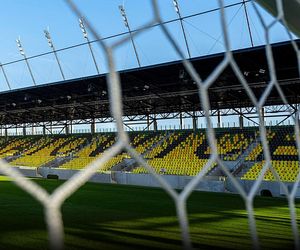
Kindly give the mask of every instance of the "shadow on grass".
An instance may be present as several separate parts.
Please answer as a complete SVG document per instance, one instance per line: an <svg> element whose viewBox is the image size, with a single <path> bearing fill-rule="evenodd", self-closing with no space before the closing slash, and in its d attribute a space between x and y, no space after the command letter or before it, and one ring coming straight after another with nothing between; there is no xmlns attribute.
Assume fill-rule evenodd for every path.
<svg viewBox="0 0 300 250"><path fill-rule="evenodd" d="M162 189L117 185L88 183L75 193L64 203L62 211L66 230L66 241L67 249L141 249L181 249L180 231L174 205L169 196ZM187 205L189 213L190 229L194 247L204 249L242 249L251 248L251 242L248 227L248 222L243 200L238 195L202 192L194 192L189 199ZM12 249L11 244L3 239L9 234L22 232L14 246L31 249L42 249L47 245L46 232L42 207L27 194L9 182L0 182L0 223L5 226L0 227L0 245L7 249ZM293 246L286 199L264 198L260 197L255 200L255 209L259 212L257 216L258 229L264 248L283 249L287 246ZM39 231L44 242L34 246L26 245L26 238L31 236L31 231ZM34 180L50 192L63 183L59 181Z"/></svg>

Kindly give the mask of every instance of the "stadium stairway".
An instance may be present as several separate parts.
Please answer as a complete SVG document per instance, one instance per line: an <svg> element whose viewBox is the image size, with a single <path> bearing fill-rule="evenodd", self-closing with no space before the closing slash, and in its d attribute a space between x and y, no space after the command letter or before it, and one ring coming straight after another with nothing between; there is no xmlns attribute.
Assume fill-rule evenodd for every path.
<svg viewBox="0 0 300 250"><path fill-rule="evenodd" d="M69 137L71 138L66 138L66 140L52 151L50 154L52 156L56 156L58 154L59 150L63 148L67 145L71 143L73 141L77 139L73 137Z"/></svg>
<svg viewBox="0 0 300 250"><path fill-rule="evenodd" d="M233 172L233 175L238 178L240 178L246 174L244 173L247 173L255 163L255 161L244 161L241 165L239 172Z"/></svg>
<svg viewBox="0 0 300 250"><path fill-rule="evenodd" d="M165 136L162 137L162 139L155 143L142 154L143 157L145 157L156 148L160 146L166 141L168 141L169 138L173 135L174 135L174 132L167 132Z"/></svg>
<svg viewBox="0 0 300 250"><path fill-rule="evenodd" d="M58 168L64 164L74 159L74 155L78 153L86 147L89 146L92 140L91 137L87 136L88 137L74 137L69 140L66 141L58 147L53 150L50 155L55 156L56 158L40 166L41 167Z"/></svg>
<svg viewBox="0 0 300 250"><path fill-rule="evenodd" d="M166 137L167 136L162 136L162 134L158 132L153 132L155 133L149 133L142 135L137 135L129 134L130 138L131 144L136 150L138 152L144 157L147 152L151 151L158 143L158 142L163 141ZM132 159L130 155L125 152L127 151L122 151L119 155L120 159L119 163L117 163L113 166L112 166L110 170L113 171L129 171L135 167L136 163L135 159Z"/></svg>
<svg viewBox="0 0 300 250"><path fill-rule="evenodd" d="M165 133L159 132L154 132L138 133L134 132L136 133L130 133L129 135L131 143L130 143L135 149L139 154L142 154L149 148L163 137L165 136ZM102 167L102 171L111 171L113 167L123 161L126 162L126 161L130 161L131 156L125 151L122 151L121 153L112 158L107 162L105 164L103 168ZM148 137L147 141L144 137Z"/></svg>
<svg viewBox="0 0 300 250"><path fill-rule="evenodd" d="M247 156L260 144L261 144L261 140L260 137L257 137L256 140L252 141L252 142L245 151L241 154L237 160L237 161L236 165L232 168L232 172L233 176L239 176L239 173L247 171L249 168L249 164L245 164Z"/></svg>
<svg viewBox="0 0 300 250"><path fill-rule="evenodd" d="M35 144L31 146L32 147L28 150L22 153L23 154L32 155L36 153L46 147L50 147L52 143L57 139L55 138L43 137L39 139L41 140L37 140Z"/></svg>
<svg viewBox="0 0 300 250"><path fill-rule="evenodd" d="M191 131L177 131L168 138L169 139L164 141L161 146L156 147L151 153L147 154L148 163L156 172L160 174L177 175L189 175L193 176L197 174L207 162L209 159L199 159L195 152L198 146L202 144L205 139L205 135L202 130L197 132ZM143 167L140 166L134 169L133 168L133 173L148 173ZM215 163L214 165L210 167L214 167Z"/></svg>
<svg viewBox="0 0 300 250"><path fill-rule="evenodd" d="M92 137L88 137L79 143L76 143L78 139L79 138L74 138L58 148L57 149L55 152L56 158L53 160L40 167L45 167L58 168L63 165L69 162L75 158L76 157L75 155L79 153L87 147L89 147L93 141L92 142ZM59 150L60 150L64 147L69 147L67 151L65 151L65 155L59 155ZM75 144L75 146L71 147L69 145L71 144Z"/></svg>
<svg viewBox="0 0 300 250"><path fill-rule="evenodd" d="M41 165L40 167L57 168L61 165L67 162L72 159L72 156L70 155L66 156L61 156L57 157L50 161L45 163L46 164Z"/></svg>
<svg viewBox="0 0 300 250"><path fill-rule="evenodd" d="M58 160L55 158L60 157L68 156L69 153L77 147L80 141L85 139L78 137L56 136L47 137L43 137L38 140L33 146L28 148L27 150L22 153L21 157L16 159L11 163L17 166L39 167L43 166L44 167L57 166L62 159ZM54 156L53 152L57 152ZM76 141L77 143L71 143Z"/></svg>
<svg viewBox="0 0 300 250"><path fill-rule="evenodd" d="M236 169L241 167L247 156L259 142L256 142L254 138L256 137L256 131L252 129L244 129L237 128L230 130L218 129L216 132L217 146L218 154L224 165L231 172L235 171ZM205 159L210 157L211 149L206 140L204 140L202 144L198 147L195 153L199 158L203 158ZM222 169L218 164L207 172L207 176L223 176L225 175Z"/></svg>
<svg viewBox="0 0 300 250"><path fill-rule="evenodd" d="M299 167L298 150L296 146L296 141L294 129L292 126L279 126L277 127L270 128L267 135L268 139L269 148L271 156L271 162L273 167L279 176L282 181L291 182L295 181L299 171ZM248 170L243 171L237 176L244 180L253 180L257 179L261 170L265 163L264 159L263 154L261 150L257 150L253 155L249 154L248 160ZM276 180L271 170L269 169L265 172L264 181L274 181Z"/></svg>
<svg viewBox="0 0 300 250"><path fill-rule="evenodd" d="M109 134L98 134L93 136L90 141L87 145L77 152L73 154L73 158L67 162L61 165L60 168L69 169L82 169L95 159L96 159L96 156L101 156L101 155L105 150L105 149L109 147L114 143L115 139L112 135L111 133ZM98 154L95 153L97 152Z"/></svg>
<svg viewBox="0 0 300 250"><path fill-rule="evenodd" d="M173 140L169 142L168 139L173 137L169 136L165 142L167 143L167 146L160 152L154 157L159 158L163 158L167 155L175 148L180 145L180 143L186 139L189 135L189 133L185 132L180 132L178 135L174 133L172 134L175 135Z"/></svg>
<svg viewBox="0 0 300 250"><path fill-rule="evenodd" d="M97 141L98 140L96 136L96 145L97 145L96 149L92 152L91 152L89 156L92 157L94 157L98 155L104 151L106 147L108 142L114 140L114 136L113 135L109 135L106 139L107 140L104 140L98 144Z"/></svg>
<svg viewBox="0 0 300 250"><path fill-rule="evenodd" d="M117 165L112 168L112 171L125 171L129 172L133 170L134 168L138 167L138 164L137 164L135 159L129 158L131 159L124 159L121 163ZM140 155L144 158L145 158L145 156L151 152L156 148L160 146L166 141L168 140L173 133L171 132L167 132L166 135L157 142L154 141L153 145L152 145L148 148Z"/></svg>

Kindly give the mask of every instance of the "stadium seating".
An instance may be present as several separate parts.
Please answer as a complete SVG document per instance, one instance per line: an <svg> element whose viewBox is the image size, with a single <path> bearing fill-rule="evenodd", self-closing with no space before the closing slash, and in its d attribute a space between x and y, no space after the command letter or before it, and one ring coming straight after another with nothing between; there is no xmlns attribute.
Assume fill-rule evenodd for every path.
<svg viewBox="0 0 300 250"><path fill-rule="evenodd" d="M39 167L54 162L57 158L64 159L56 167L63 169L81 169L103 154L106 149L116 142L115 133L103 133L92 135L64 135L16 137L12 137L7 140L0 138L0 158L13 157L12 164L18 166ZM212 150L207 140L205 129L196 131L186 130L151 132L130 132L129 135L132 147L144 157L157 173L162 174L194 176L198 174L208 161L212 154ZM215 129L217 150L220 160L232 162L245 161L245 166L238 176L245 180L256 180L264 163L264 154L259 132L257 128L240 129L236 128ZM282 126L267 128L267 139L273 166L282 180L287 181L294 181L298 172L298 155L293 128L292 126ZM117 170L128 171L135 173L148 173L145 169L131 160L125 160L132 158L126 151L122 151L103 165L100 171L113 171ZM263 179L270 181L275 180L273 174L268 170ZM208 170L207 175L218 166L215 162Z"/></svg>
<svg viewBox="0 0 300 250"><path fill-rule="evenodd" d="M295 142L295 137L293 127L289 126L284 126L282 127L276 127L272 128L272 132L268 130L267 138L272 161L272 165L275 170L282 181L292 182L295 181L299 171L299 166L298 151ZM263 151L262 145L260 143L249 155L247 158L248 161L254 161L250 169L241 176L241 179L246 180L256 180L265 163L262 151ZM274 175L269 168L264 176L264 180L269 181L275 181L276 179Z"/></svg>
<svg viewBox="0 0 300 250"><path fill-rule="evenodd" d="M296 178L298 174L299 170L299 162L297 161L271 161L272 165L274 169L277 173L281 181L292 182L296 181ZM258 177L265 163L265 161L255 163L251 168L241 179L246 180L256 180ZM264 180L269 181L275 181L276 179L274 175L271 170L272 169L268 169L265 174L264 176Z"/></svg>
<svg viewBox="0 0 300 250"><path fill-rule="evenodd" d="M166 138L162 144L146 155L149 165L151 165L157 173L165 174L186 175L195 175L201 170L208 160L209 159L199 159L195 153L196 149L202 144L205 137L204 133L196 133L184 131L174 133L169 137ZM133 170L134 173L147 173L146 169L139 167Z"/></svg>
<svg viewBox="0 0 300 250"><path fill-rule="evenodd" d="M74 139L74 137L70 137L64 136L66 137L43 137L39 140L27 150L23 152L21 156L12 162L12 165L23 166L34 167L38 167L43 165L55 159L55 158L64 156L68 153L70 153L83 143L84 139L82 138L78 138Z"/></svg>
<svg viewBox="0 0 300 250"><path fill-rule="evenodd" d="M211 149L206 139L205 130L198 131L176 131L159 146L155 148L150 153L145 156L148 160L148 162L154 169L158 173L165 174L188 175L193 176L199 173L200 170L204 167L211 155ZM225 161L233 161L238 159L244 151L254 140L256 131L252 129L248 130L234 129L216 129L217 147L219 157ZM134 173L145 173L147 172L144 168L140 167L133 170ZM208 173L216 166L216 162L208 169Z"/></svg>
<svg viewBox="0 0 300 250"><path fill-rule="evenodd" d="M108 134L104 134L102 135L98 135L94 136L89 144L85 147L80 150L75 154L74 155L72 159L61 166L60 167L60 168L73 169L81 169L83 168L95 159L95 158L103 153L105 149L111 146L115 140L114 135Z"/></svg>
<svg viewBox="0 0 300 250"><path fill-rule="evenodd" d="M113 134L109 135L102 134L104 135L99 135L94 138L91 144L80 152L77 153L72 160L65 164L61 166L61 168L76 169L81 169L98 157L101 157L105 149L111 146L115 142L115 138ZM141 154L142 154L151 146L161 139L162 135L154 133L130 133L130 137L132 146ZM114 157L104 164L100 171L107 171L124 160L131 157L125 152L121 152L121 153Z"/></svg>
<svg viewBox="0 0 300 250"><path fill-rule="evenodd" d="M234 131L233 129L233 131L222 133L217 133L217 152L224 161L228 160L232 161L236 160L249 145L254 139L253 138L249 132L249 131L238 130ZM209 145L206 151L204 151L204 155L210 155L211 153L211 147L210 149Z"/></svg>
<svg viewBox="0 0 300 250"><path fill-rule="evenodd" d="M31 147L34 142L35 142L36 138L28 137L15 137L17 138L12 138L6 141L2 139L2 143L0 147L0 157L3 158L7 157L8 156L12 156L17 155L24 150Z"/></svg>

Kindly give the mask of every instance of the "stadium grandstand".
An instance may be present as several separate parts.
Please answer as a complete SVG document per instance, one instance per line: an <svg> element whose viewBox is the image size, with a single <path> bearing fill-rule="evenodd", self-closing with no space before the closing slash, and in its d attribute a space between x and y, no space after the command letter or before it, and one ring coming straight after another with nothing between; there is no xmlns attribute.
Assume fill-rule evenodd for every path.
<svg viewBox="0 0 300 250"><path fill-rule="evenodd" d="M186 32L178 1L172 1L183 36L184 54L176 43L164 28L165 23L159 17L156 1L151 1L153 11L156 15L155 24L161 27L168 41L179 55L177 60L142 66L135 41L138 33L157 26L151 23L140 29L131 30L123 4L118 6L126 28L126 38L108 48L89 20L89 14L84 19L80 9L71 1L66 1L68 6L79 20L79 25L88 46L90 55L97 74L70 79L66 77L59 53L74 47L56 50L48 28L44 32L62 79L44 84L37 84L31 66L31 60L42 55L27 58L19 38L17 44L23 60L0 64L4 79L9 89L0 92L0 183L9 192L7 196L0 194L0 200L17 203L33 224L23 238L20 232L15 243L11 241L15 235L3 232L3 238L0 242L6 249L39 249L46 248L44 240L46 230L51 249L78 249L119 249L124 242L124 249L176 249L182 247L186 249L200 248L233 249L249 248L260 249L300 249L297 218L299 210L300 186L299 148L300 56L299 23L295 22L296 10L300 10L300 3L294 0L282 6L282 1L239 1L226 5L220 0L217 10L224 26L224 9L234 7L243 8L248 27L247 31L252 45L230 50L224 34L224 48L223 52L192 56ZM288 40L272 43L267 39L265 44L254 45L246 6L270 12L276 22L289 29ZM24 62L33 85L12 89L5 70L8 66ZM110 49L114 51L119 44L128 43L132 46L132 56L139 67L117 70ZM46 228L41 229L31 214L36 212L40 220L42 213L32 200L18 201L19 190L10 184L11 180L43 205ZM108 69L105 73L99 70L94 46L103 46ZM8 231L15 231L24 215L19 213L15 222L8 226ZM0 206L0 219L9 224L4 212ZM270 28L263 23L262 27L267 34ZM287 18L280 15L282 11L290 14ZM270 236L274 227L279 234ZM94 35L95 41L89 40L88 35ZM170 196L170 204L166 202L166 194ZM31 213L27 208L31 207L36 210ZM206 231L200 226L207 223ZM133 204L134 199L142 202ZM253 201L258 203L257 211ZM217 11L212 9L202 13Z"/></svg>
<svg viewBox="0 0 300 250"><path fill-rule="evenodd" d="M2 141L0 155L14 166L37 168L42 167L65 169L82 169L99 156L116 141L115 133L97 133L93 135L88 134L62 135L11 137ZM140 154L144 156L157 173L167 175L196 176L205 165L210 157L211 149L207 142L204 129L198 129L194 131L187 130L136 132L129 133L132 144ZM253 126L248 128L219 128L216 132L218 153L228 166L235 176L244 180L253 180L257 179L264 162L262 145L259 141L259 130ZM282 181L295 182L299 171L297 151L293 126L276 126L268 128L268 136L272 161ZM137 165L126 152L122 152L106 163L100 172L119 171L138 173L148 173L144 168ZM206 175L210 176L225 176L215 163ZM276 181L271 171L265 175L264 181Z"/></svg>
<svg viewBox="0 0 300 250"><path fill-rule="evenodd" d="M109 105L106 86L105 75L91 77L21 89L0 93L1 106L7 108L2 114L2 141L0 155L14 166L38 168L46 167L59 170L82 169L103 153L117 141L116 134L111 131L99 132L95 130L96 123L106 122L109 112ZM205 165L212 154L204 128L200 129L196 122L201 115L197 87L186 73L180 61L155 66L120 72L123 85L124 113L128 124L133 121L146 123L145 131L130 131L129 135L132 146L147 160L157 173L167 175L196 176ZM254 122L246 122L255 120L252 114L257 111L250 106L251 102L245 90L239 83L232 70L228 67L218 78L215 85L210 90L211 107L217 118L216 136L218 153L233 174L242 180L256 180L264 163L263 148L260 140L260 131ZM293 106L300 96L299 81L296 56L290 43L283 42L273 45L277 76L286 98L291 104L287 107L278 96L276 89L272 90L265 105L273 108L263 111L265 116L277 114L281 120L289 118L290 112L282 118L282 107L286 111L292 109L296 112L298 106ZM278 126L273 118L274 125L267 126L267 136L273 163L283 181L295 182L298 171L298 157L293 126L281 123ZM264 54L264 46L234 51L233 55L243 71L256 96L261 96L269 79L268 67ZM122 152L106 163L101 172L115 171L146 174L147 170L137 164L128 153ZM222 60L223 54L215 54L210 56L201 57L192 59L193 66L204 76ZM228 128L221 124L222 115L239 115L239 123L236 128ZM179 117L179 127L157 127L158 119ZM35 127L42 127L42 134L26 136L26 129L23 124L30 124ZM208 172L209 176L221 177L226 176L215 163ZM72 126L88 121L90 128L84 133L72 130ZM23 135L15 136L8 136L7 131L10 126L23 128ZM193 121L193 127L183 127L184 121L189 116ZM276 179L270 171L263 179L271 181ZM53 134L51 130L54 126L62 128L60 134ZM32 101L37 95L41 101L38 105ZM10 100L14 105L7 104L6 100ZM222 110L226 110L227 114L222 114ZM8 125L12 120L14 124Z"/></svg>

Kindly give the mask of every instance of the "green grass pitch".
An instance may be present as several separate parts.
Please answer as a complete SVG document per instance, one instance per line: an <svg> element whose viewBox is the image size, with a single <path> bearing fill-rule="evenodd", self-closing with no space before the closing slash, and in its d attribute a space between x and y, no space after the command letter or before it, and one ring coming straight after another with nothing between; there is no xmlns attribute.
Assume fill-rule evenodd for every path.
<svg viewBox="0 0 300 250"><path fill-rule="evenodd" d="M88 183L65 202L62 209L65 229L65 243L66 249L181 249L180 232L173 202L165 192L157 188ZM196 249L251 249L251 242L248 227L248 223L243 201L238 195L202 192L194 192L189 199L187 205L189 213L190 228L193 244ZM48 249L47 235L42 206L27 194L14 185L11 181L2 178L0 182L0 249ZM286 199L257 197L255 201L255 211L259 235L263 249L292 249L294 245L290 223L289 211ZM34 180L50 192L63 182L60 181L49 180ZM299 214L299 204L296 210Z"/></svg>

